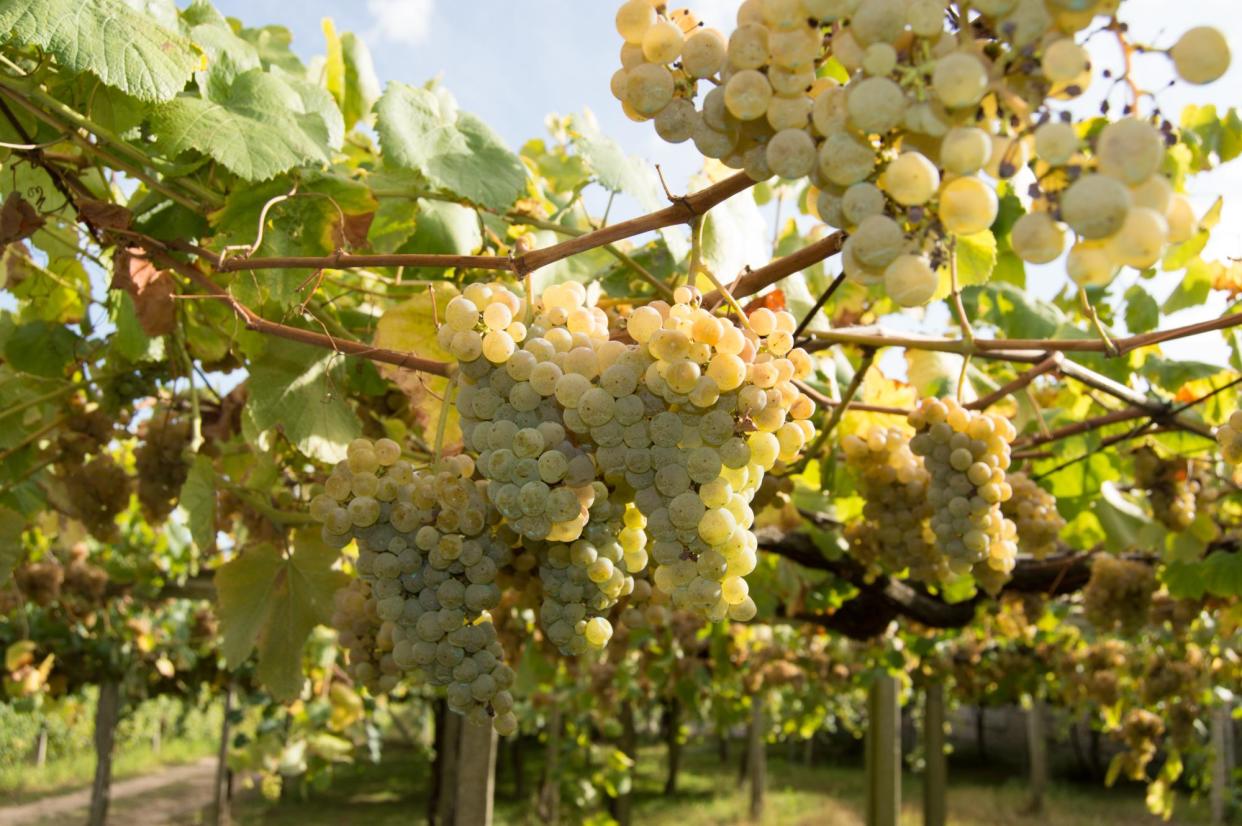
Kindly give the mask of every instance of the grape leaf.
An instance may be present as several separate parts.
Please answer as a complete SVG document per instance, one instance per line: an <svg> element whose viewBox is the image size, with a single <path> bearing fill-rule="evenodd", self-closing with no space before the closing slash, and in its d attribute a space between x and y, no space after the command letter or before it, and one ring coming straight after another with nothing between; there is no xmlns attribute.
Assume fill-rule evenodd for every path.
<svg viewBox="0 0 1242 826"><path fill-rule="evenodd" d="M210 457L199 455L194 458L179 497L179 505L186 513L189 530L195 544L202 553L208 552L215 546L216 536L216 505L215 472Z"/></svg>
<svg viewBox="0 0 1242 826"><path fill-rule="evenodd" d="M1125 314L1125 322L1129 331L1134 334L1143 333L1155 329L1159 321L1159 306L1148 291L1135 284L1127 290L1125 294L1126 305Z"/></svg>
<svg viewBox="0 0 1242 826"><path fill-rule="evenodd" d="M121 0L0 0L0 40L38 46L54 55L60 65L73 73L92 72L104 83L144 101L167 101L182 90L195 68L201 64L201 55L187 38L164 27L150 17L131 8Z"/></svg>
<svg viewBox="0 0 1242 826"><path fill-rule="evenodd" d="M1166 584L1171 595L1177 598L1199 599L1203 596L1207 588L1203 563L1171 562L1162 568L1161 580Z"/></svg>
<svg viewBox="0 0 1242 826"><path fill-rule="evenodd" d="M339 553L306 534L299 534L294 537L293 551L285 557L271 544L252 545L218 569L214 577L223 639L222 649L229 667L235 669L257 648L259 679L278 700L295 699L303 685L301 654L304 643L315 626L330 621L333 594L348 583L348 575L331 569Z"/></svg>
<svg viewBox="0 0 1242 826"><path fill-rule="evenodd" d="M1204 563L1203 571L1206 590L1215 596L1226 597L1242 595L1242 553L1218 552L1209 555Z"/></svg>
<svg viewBox="0 0 1242 826"><path fill-rule="evenodd" d="M34 375L52 378L62 377L66 367L73 359L81 339L65 326L42 321L36 321L17 327L5 343L4 355L9 364L17 370Z"/></svg>
<svg viewBox="0 0 1242 826"><path fill-rule="evenodd" d="M343 459L348 442L360 434L361 428L357 417L340 395L341 380L337 366L338 357L319 349L293 342L270 340L260 358L255 358L251 366L250 397L247 406L257 427L262 431L277 428L305 455L330 464Z"/></svg>
<svg viewBox="0 0 1242 826"><path fill-rule="evenodd" d="M1169 314L1185 309L1198 306L1204 303L1209 295L1214 281L1218 273L1223 270L1223 265L1216 262L1209 263L1196 258L1188 266L1181 280L1161 308L1164 313Z"/></svg>
<svg viewBox="0 0 1242 826"><path fill-rule="evenodd" d="M997 264L997 241L989 229L982 232L967 236L959 236L956 240L956 256L959 286L983 284L989 280Z"/></svg>
<svg viewBox="0 0 1242 826"><path fill-rule="evenodd" d="M377 128L386 161L398 167L421 172L435 187L445 189L491 209L502 210L511 206L523 192L526 181L526 171L520 160L487 125L473 115L459 111L450 96L393 82L376 104Z"/></svg>
<svg viewBox="0 0 1242 826"><path fill-rule="evenodd" d="M433 322L432 293L427 291L389 309L380 317L373 342L375 346L418 354L422 357L452 362L452 355L439 347ZM443 403L449 384L447 379L382 365L380 372L399 385L417 409L427 414L422 423L425 436L429 439L434 438L440 420ZM444 425L443 444L450 445L458 443L462 437L456 411L451 405ZM443 318L446 304L456 293L447 283L444 288L435 290L436 317Z"/></svg>
<svg viewBox="0 0 1242 826"><path fill-rule="evenodd" d="M327 161L331 147L339 144L343 134L343 121L329 94L323 89L255 69L238 74L224 90L214 91L211 99L183 94L157 108L152 117L154 129L164 150L174 155L194 148L211 157L242 178L253 181L265 180L300 164Z"/></svg>
<svg viewBox="0 0 1242 826"><path fill-rule="evenodd" d="M643 209L653 211L666 205L657 174L647 162L635 156L627 156L616 142L601 132L593 112L586 110L582 116L571 118L572 138L574 146L594 173L599 183L611 192L628 194L635 198Z"/></svg>

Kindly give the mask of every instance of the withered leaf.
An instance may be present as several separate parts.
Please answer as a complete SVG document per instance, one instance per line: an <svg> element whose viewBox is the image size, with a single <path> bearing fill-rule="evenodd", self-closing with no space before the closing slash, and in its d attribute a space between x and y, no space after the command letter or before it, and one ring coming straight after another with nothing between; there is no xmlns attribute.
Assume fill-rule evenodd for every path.
<svg viewBox="0 0 1242 826"><path fill-rule="evenodd" d="M159 270L147 259L141 256L141 249L117 248L113 261L114 266L112 288L122 290L129 294L134 304L138 321L146 334L153 337L170 333L173 329L175 319L174 284L168 272Z"/></svg>

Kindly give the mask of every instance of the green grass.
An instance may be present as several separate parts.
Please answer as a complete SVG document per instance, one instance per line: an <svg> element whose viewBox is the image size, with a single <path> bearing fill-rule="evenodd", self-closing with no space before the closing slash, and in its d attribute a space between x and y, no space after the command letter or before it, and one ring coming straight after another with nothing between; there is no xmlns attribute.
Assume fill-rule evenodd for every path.
<svg viewBox="0 0 1242 826"><path fill-rule="evenodd" d="M389 748L382 764L343 767L325 790L308 793L307 799L271 804L254 799L239 801L234 813L242 826L314 826L344 822L364 823L368 826L401 826L420 820L425 808L425 790L430 771L426 761L409 752ZM1043 814L1023 815L1026 790L1022 782L951 769L949 794L950 826L1154 826L1163 822L1146 814L1140 786L1109 789L1084 785L1052 785ZM640 751L633 823L645 826L718 826L722 824L747 824L748 790L737 781L736 762L723 766L709 750L686 751L677 795L664 796L664 749L653 746ZM792 764L771 753L764 826L862 826L865 788L861 766ZM504 761L498 774L496 826L530 826L541 823L529 798L536 790L539 768L535 746L526 757L527 797L518 801L513 794L513 779ZM902 826L921 826L921 785L917 776L907 773L904 779ZM1173 824L1206 823L1205 814L1182 799Z"/></svg>
<svg viewBox="0 0 1242 826"><path fill-rule="evenodd" d="M89 786L94 775L95 757L93 749L85 749L50 760L40 769L32 765L0 767L0 798L7 804L16 804ZM151 773L162 767L189 763L214 754L218 746L214 738L186 739L165 740L158 756L149 745L134 744L118 750L113 763L113 782Z"/></svg>

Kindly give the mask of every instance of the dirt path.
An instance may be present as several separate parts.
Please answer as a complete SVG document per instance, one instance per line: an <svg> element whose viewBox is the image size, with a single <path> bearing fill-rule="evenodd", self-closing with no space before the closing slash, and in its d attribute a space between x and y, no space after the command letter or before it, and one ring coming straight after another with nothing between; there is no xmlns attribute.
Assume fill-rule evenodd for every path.
<svg viewBox="0 0 1242 826"><path fill-rule="evenodd" d="M216 758L204 758L195 763L169 768L150 774L113 783L108 821L129 826L160 826L194 813L211 802L216 765ZM50 826L85 822L90 802L90 788L45 798L21 805L0 807L0 826Z"/></svg>

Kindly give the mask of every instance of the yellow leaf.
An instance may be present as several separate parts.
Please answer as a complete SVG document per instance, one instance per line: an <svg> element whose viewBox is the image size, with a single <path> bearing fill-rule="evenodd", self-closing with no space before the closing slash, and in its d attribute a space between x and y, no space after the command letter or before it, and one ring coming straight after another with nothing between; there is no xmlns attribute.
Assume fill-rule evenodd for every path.
<svg viewBox="0 0 1242 826"><path fill-rule="evenodd" d="M866 404L903 409L908 409L913 406L917 398L914 388L906 383L887 378L879 368L873 366L864 377L863 383L857 395L859 401ZM899 427L905 430L910 429L903 416L883 413L851 410L844 415L838 429L841 436L858 433L867 433L873 426L888 427Z"/></svg>
<svg viewBox="0 0 1242 826"><path fill-rule="evenodd" d="M450 353L441 348L436 339L436 330L432 310L432 291L428 290L390 309L379 318L373 343L378 347L413 353L421 357L450 362L455 361ZM382 364L381 372L399 386L416 408L426 414L421 421L424 439L430 443L435 439L442 403L450 382L446 379ZM442 443L446 447L460 443L462 438L456 411L450 407ZM436 318L443 319L445 306L457 293L451 284L446 283L434 290Z"/></svg>

